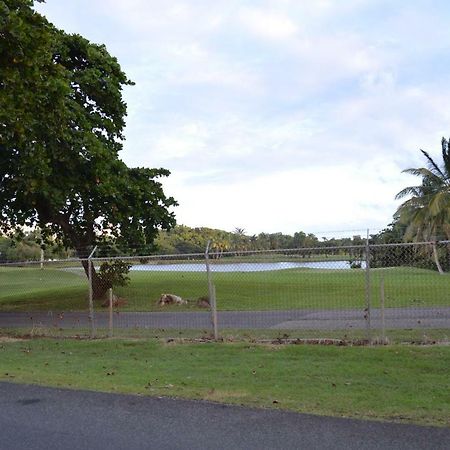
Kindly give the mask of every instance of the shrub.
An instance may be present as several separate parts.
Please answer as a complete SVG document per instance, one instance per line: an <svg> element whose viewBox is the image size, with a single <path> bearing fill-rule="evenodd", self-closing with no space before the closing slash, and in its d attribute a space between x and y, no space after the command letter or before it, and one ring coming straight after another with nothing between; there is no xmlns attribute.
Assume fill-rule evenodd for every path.
<svg viewBox="0 0 450 450"><path fill-rule="evenodd" d="M99 271L99 277L107 288L111 288L115 286L124 286L128 284L130 280L128 275L131 265L120 260L113 260L115 261L103 262L101 265Z"/></svg>

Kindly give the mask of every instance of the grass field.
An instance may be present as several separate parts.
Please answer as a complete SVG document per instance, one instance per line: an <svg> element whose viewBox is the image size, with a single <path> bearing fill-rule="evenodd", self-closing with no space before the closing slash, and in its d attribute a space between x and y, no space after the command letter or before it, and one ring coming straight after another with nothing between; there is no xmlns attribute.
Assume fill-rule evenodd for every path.
<svg viewBox="0 0 450 450"><path fill-rule="evenodd" d="M218 310L255 310L320 308L325 309L360 308L365 306L365 270L290 269L281 271L255 272L214 273L213 278L217 293ZM82 271L71 271L54 268L4 268L0 269L0 311L73 310L86 310L88 291L87 281ZM401 267L401 268L371 269L371 285L372 305L376 308L379 304L381 279L384 279L386 307L450 306L450 278L429 270ZM157 311L162 309L155 304L161 293L174 293L191 301L186 307L168 307L164 310L196 310L195 301L208 293L206 273L190 272L134 272L130 273L131 281L128 286L117 289L117 294L127 300L127 305L123 307L123 311Z"/></svg>
<svg viewBox="0 0 450 450"><path fill-rule="evenodd" d="M47 310L73 310L86 309L88 290L87 280L81 275L58 269L47 269L41 270L36 267L28 268L0 267L0 311L24 311Z"/></svg>
<svg viewBox="0 0 450 450"><path fill-rule="evenodd" d="M419 347L411 346L376 347L294 346L257 345L246 343L220 344L168 344L153 340L121 340L89 341L40 339L28 340L14 340L10 338L0 338L0 379L17 382L156 396L160 395L208 400L262 407L279 408L316 414L410 422L446 426L450 426L450 346Z"/></svg>

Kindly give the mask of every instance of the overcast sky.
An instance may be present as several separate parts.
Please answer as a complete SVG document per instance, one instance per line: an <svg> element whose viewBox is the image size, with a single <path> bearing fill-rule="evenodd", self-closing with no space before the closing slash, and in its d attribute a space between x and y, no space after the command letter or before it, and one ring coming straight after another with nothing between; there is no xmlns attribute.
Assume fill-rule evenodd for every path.
<svg viewBox="0 0 450 450"><path fill-rule="evenodd" d="M165 191L180 201L176 213L178 223L194 226L207 226L231 231L236 227L244 228L248 234L279 231L290 234L300 230L317 233L336 230L381 229L389 223L398 204L393 198L399 190L418 181L401 173L402 169L424 165L419 149L423 148L439 159L441 137L450 135L450 3L446 0L344 0L214 0L49 0L36 8L54 24L68 32L79 33L96 43L104 43L136 85L125 90L128 113L124 147L121 157L129 166L166 167L173 173L164 183Z"/></svg>

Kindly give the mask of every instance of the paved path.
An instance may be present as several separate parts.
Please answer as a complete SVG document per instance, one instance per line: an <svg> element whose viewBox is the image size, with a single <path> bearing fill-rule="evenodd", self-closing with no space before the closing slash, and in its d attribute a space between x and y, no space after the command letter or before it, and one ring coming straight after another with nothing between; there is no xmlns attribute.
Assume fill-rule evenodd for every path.
<svg viewBox="0 0 450 450"><path fill-rule="evenodd" d="M425 449L446 450L450 441L450 429L322 417L271 410L259 410L201 402L56 389L0 382L0 450L49 450L72 449L82 450L149 449L237 449L341 449L354 450L391 449L408 450Z"/></svg>
<svg viewBox="0 0 450 450"><path fill-rule="evenodd" d="M306 309L302 310L244 311L222 311L218 313L219 328L250 329L309 329L320 330L363 329L367 326L364 316L364 311L359 309L339 309L333 310ZM124 328L193 329L209 329L211 325L209 312L121 312L114 314L114 327ZM433 308L390 308L385 310L385 323L387 329L402 328L450 328L450 307L437 307ZM87 312L70 312L61 314L56 312L15 313L0 312L0 327L29 327L35 325L63 328L85 328L89 326ZM96 326L105 329L108 325L108 312L96 312ZM371 316L371 324L373 328L381 328L381 314L379 309L373 309Z"/></svg>

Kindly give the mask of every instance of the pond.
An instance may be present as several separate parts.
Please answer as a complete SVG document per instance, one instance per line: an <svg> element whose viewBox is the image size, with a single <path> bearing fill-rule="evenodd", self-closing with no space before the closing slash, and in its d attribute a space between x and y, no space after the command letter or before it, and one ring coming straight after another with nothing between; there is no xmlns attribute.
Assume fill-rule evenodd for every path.
<svg viewBox="0 0 450 450"><path fill-rule="evenodd" d="M333 270L343 270L350 269L350 263L347 261L322 261L318 262L278 262L256 263L210 263L211 272L254 272L275 271L300 268L320 269ZM206 272L206 267L204 263L180 263L178 264L153 264L135 265L129 270L140 271L189 272ZM362 269L366 265L362 262Z"/></svg>

